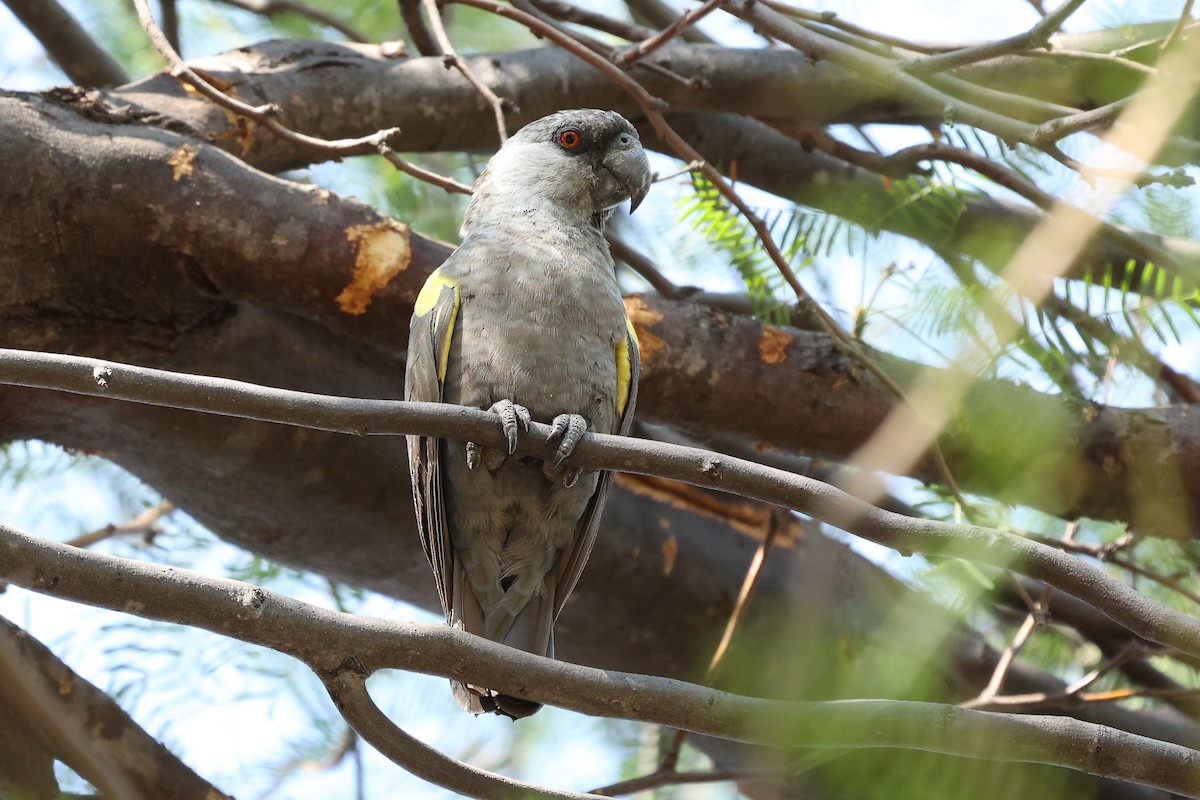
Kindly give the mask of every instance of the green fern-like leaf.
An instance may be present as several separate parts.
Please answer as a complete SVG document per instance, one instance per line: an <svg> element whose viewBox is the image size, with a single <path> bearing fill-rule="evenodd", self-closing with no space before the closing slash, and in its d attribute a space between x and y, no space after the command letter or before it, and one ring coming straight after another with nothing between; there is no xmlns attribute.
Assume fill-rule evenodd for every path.
<svg viewBox="0 0 1200 800"><path fill-rule="evenodd" d="M698 173L692 173L693 193L683 201L681 218L692 222L693 228L702 234L711 245L726 255L746 286L755 316L763 321L779 325L786 324L789 318L788 303L783 300L788 288L784 277L763 251L758 237L752 226L723 198L717 188ZM781 248L784 255L795 265L805 249L799 226L792 224L787 212L771 212L763 219L770 232L780 228L794 231L794 238L784 240ZM803 257L799 266L806 266L810 259Z"/></svg>

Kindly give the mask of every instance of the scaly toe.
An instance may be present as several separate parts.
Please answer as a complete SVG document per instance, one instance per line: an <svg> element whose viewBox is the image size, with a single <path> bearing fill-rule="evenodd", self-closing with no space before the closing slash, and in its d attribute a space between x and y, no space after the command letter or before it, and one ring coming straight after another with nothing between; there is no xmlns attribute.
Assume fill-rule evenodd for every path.
<svg viewBox="0 0 1200 800"><path fill-rule="evenodd" d="M552 426L552 431L547 441L552 441L556 438L560 439L556 452L549 465L553 469L557 470L571 454L587 430L587 420L581 416L576 414L560 414L553 419Z"/></svg>
<svg viewBox="0 0 1200 800"><path fill-rule="evenodd" d="M528 430L531 419L528 410L523 406L514 404L511 400L503 399L494 403L488 410L500 417L503 430L507 440L508 454L515 452L518 438L518 429Z"/></svg>
<svg viewBox="0 0 1200 800"><path fill-rule="evenodd" d="M466 445L466 461L468 469L473 470L479 466L481 458L480 453L481 448L475 442L468 442Z"/></svg>

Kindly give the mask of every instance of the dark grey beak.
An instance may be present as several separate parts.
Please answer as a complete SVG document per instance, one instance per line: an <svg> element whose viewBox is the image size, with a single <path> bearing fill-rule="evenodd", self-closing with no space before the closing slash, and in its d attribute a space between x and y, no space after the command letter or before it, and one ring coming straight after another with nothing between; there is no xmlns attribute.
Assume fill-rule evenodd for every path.
<svg viewBox="0 0 1200 800"><path fill-rule="evenodd" d="M631 146L611 148L602 165L617 182L628 190L631 203L630 213L633 213L645 197L651 184L651 175L646 154L640 144L633 140Z"/></svg>

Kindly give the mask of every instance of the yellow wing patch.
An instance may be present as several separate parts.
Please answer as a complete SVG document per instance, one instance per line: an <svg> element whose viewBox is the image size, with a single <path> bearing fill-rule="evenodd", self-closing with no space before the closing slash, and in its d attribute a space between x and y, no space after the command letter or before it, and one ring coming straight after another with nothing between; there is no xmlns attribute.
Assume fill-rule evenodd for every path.
<svg viewBox="0 0 1200 800"><path fill-rule="evenodd" d="M623 414L628 403L630 394L632 375L632 362L629 349L631 341L635 348L639 347L637 335L630 318L626 315L626 322L627 336L620 339L615 350L617 373L617 399L616 408L618 416Z"/></svg>
<svg viewBox="0 0 1200 800"><path fill-rule="evenodd" d="M445 321L444 334L439 342L435 340L435 344L438 348L437 372L439 381L444 382L448 365L449 351L460 303L460 291L456 282L444 275L439 267L428 278L419 294L414 306L414 316L424 316L433 311L435 316L431 323L431 330L438 332L443 331L443 321L440 316L449 313L449 319ZM438 303L447 289L453 293L453 302L448 307L442 306Z"/></svg>

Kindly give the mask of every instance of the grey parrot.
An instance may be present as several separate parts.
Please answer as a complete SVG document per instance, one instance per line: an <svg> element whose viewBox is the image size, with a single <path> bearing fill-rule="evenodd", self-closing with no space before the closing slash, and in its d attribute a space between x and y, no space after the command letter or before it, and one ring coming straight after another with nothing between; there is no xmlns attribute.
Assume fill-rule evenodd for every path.
<svg viewBox="0 0 1200 800"><path fill-rule="evenodd" d="M635 209L650 187L648 160L633 126L616 112L585 109L558 112L526 125L504 143L479 176L461 228L462 244L429 278L417 300L411 322L406 377L406 400L462 404L495 412L507 437L508 450L421 436L407 437L419 533L449 625L534 654L553 656L553 626L589 558L612 473L582 473L564 463L585 432L628 433L635 404L640 361L637 340L627 317L603 229L614 209L628 198ZM451 681L456 700L472 713L495 712L517 719L535 713L540 705L481 687ZM552 424L556 453L550 462L512 456L519 432L532 420Z"/></svg>

